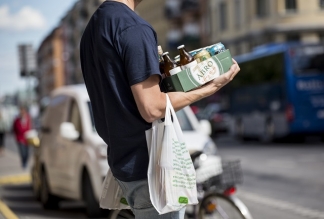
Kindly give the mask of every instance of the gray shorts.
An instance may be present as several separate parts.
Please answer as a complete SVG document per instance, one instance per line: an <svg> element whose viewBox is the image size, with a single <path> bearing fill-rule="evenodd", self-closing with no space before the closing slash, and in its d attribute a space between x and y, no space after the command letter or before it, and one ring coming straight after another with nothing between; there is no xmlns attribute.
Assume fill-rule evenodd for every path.
<svg viewBox="0 0 324 219"><path fill-rule="evenodd" d="M138 181L128 182L123 182L117 179L117 181L122 189L126 199L132 210L135 215L135 219L183 219L185 212L185 208L178 212L173 212L161 215L160 215L153 206L150 200L149 190L148 183L147 179Z"/></svg>

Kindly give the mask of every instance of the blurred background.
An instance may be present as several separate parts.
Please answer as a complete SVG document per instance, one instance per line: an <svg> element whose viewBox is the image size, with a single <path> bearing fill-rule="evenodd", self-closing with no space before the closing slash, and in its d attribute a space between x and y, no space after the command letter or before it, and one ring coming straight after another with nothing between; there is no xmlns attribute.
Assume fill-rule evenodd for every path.
<svg viewBox="0 0 324 219"><path fill-rule="evenodd" d="M241 159L245 181L239 188L239 195L246 203L256 218L324 218L324 146L324 0L148 0L144 0L135 11L153 26L157 33L159 45L174 57L178 55L177 46L184 44L189 51L222 42L240 64L241 72L234 80L219 92L192 105L191 109L199 120L209 120L211 127L211 135L221 157ZM83 84L83 80L80 63L79 48L80 39L88 21L103 0L68 0L44 1L0 0L0 118L1 122L0 131L5 136L0 159L0 199L16 214L22 218L86 218L82 208L68 206L62 210L55 210L55 217L49 212L41 209L38 202L30 197L30 181L29 174L34 165L36 149L30 147L30 161L27 169L20 168L19 149L14 137L13 124L20 111L20 106L25 106L31 120L31 128L44 133L41 119L51 101L51 91L67 85ZM22 177L22 184L15 178L6 178L28 173ZM0 208L0 218L6 215L4 208ZM52 110L48 117L53 117L58 112ZM26 208L24 201L29 203Z"/></svg>

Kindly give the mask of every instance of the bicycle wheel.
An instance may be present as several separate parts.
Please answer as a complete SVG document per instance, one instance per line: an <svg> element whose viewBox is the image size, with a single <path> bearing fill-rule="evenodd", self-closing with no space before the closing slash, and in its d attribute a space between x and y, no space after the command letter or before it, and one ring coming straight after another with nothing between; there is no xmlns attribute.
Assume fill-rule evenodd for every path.
<svg viewBox="0 0 324 219"><path fill-rule="evenodd" d="M198 212L198 218L201 219L245 219L245 218L231 200L230 200L225 196L223 196L215 193L207 196L201 201Z"/></svg>

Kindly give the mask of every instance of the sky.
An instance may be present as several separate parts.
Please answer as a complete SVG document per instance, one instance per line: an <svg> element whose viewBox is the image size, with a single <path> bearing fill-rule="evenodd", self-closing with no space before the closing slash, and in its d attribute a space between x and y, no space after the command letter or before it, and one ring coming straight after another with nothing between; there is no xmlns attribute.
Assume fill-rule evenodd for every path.
<svg viewBox="0 0 324 219"><path fill-rule="evenodd" d="M19 77L19 67L18 44L31 44L36 51L44 38L57 26L58 26L60 21L77 0L0 0L0 97L5 94L11 94L19 90L24 90L27 85L27 79Z"/></svg>

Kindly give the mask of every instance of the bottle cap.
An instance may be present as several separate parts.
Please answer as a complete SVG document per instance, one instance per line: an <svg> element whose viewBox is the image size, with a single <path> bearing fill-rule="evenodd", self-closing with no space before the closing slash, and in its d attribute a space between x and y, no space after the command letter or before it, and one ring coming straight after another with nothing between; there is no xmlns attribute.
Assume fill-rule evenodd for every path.
<svg viewBox="0 0 324 219"><path fill-rule="evenodd" d="M168 52L164 52L162 55L162 56L167 55L170 53Z"/></svg>
<svg viewBox="0 0 324 219"><path fill-rule="evenodd" d="M163 51L161 46L159 44L158 49L158 54L161 55L163 54Z"/></svg>
<svg viewBox="0 0 324 219"><path fill-rule="evenodd" d="M181 66L182 70L187 69L193 67L194 67L198 64L197 60L194 60L193 62L186 64L188 65Z"/></svg>
<svg viewBox="0 0 324 219"><path fill-rule="evenodd" d="M170 75L174 75L182 71L181 67L179 66L175 68L170 70L169 73L170 71Z"/></svg>
<svg viewBox="0 0 324 219"><path fill-rule="evenodd" d="M185 47L184 45L181 45L177 47L177 49L181 49Z"/></svg>

